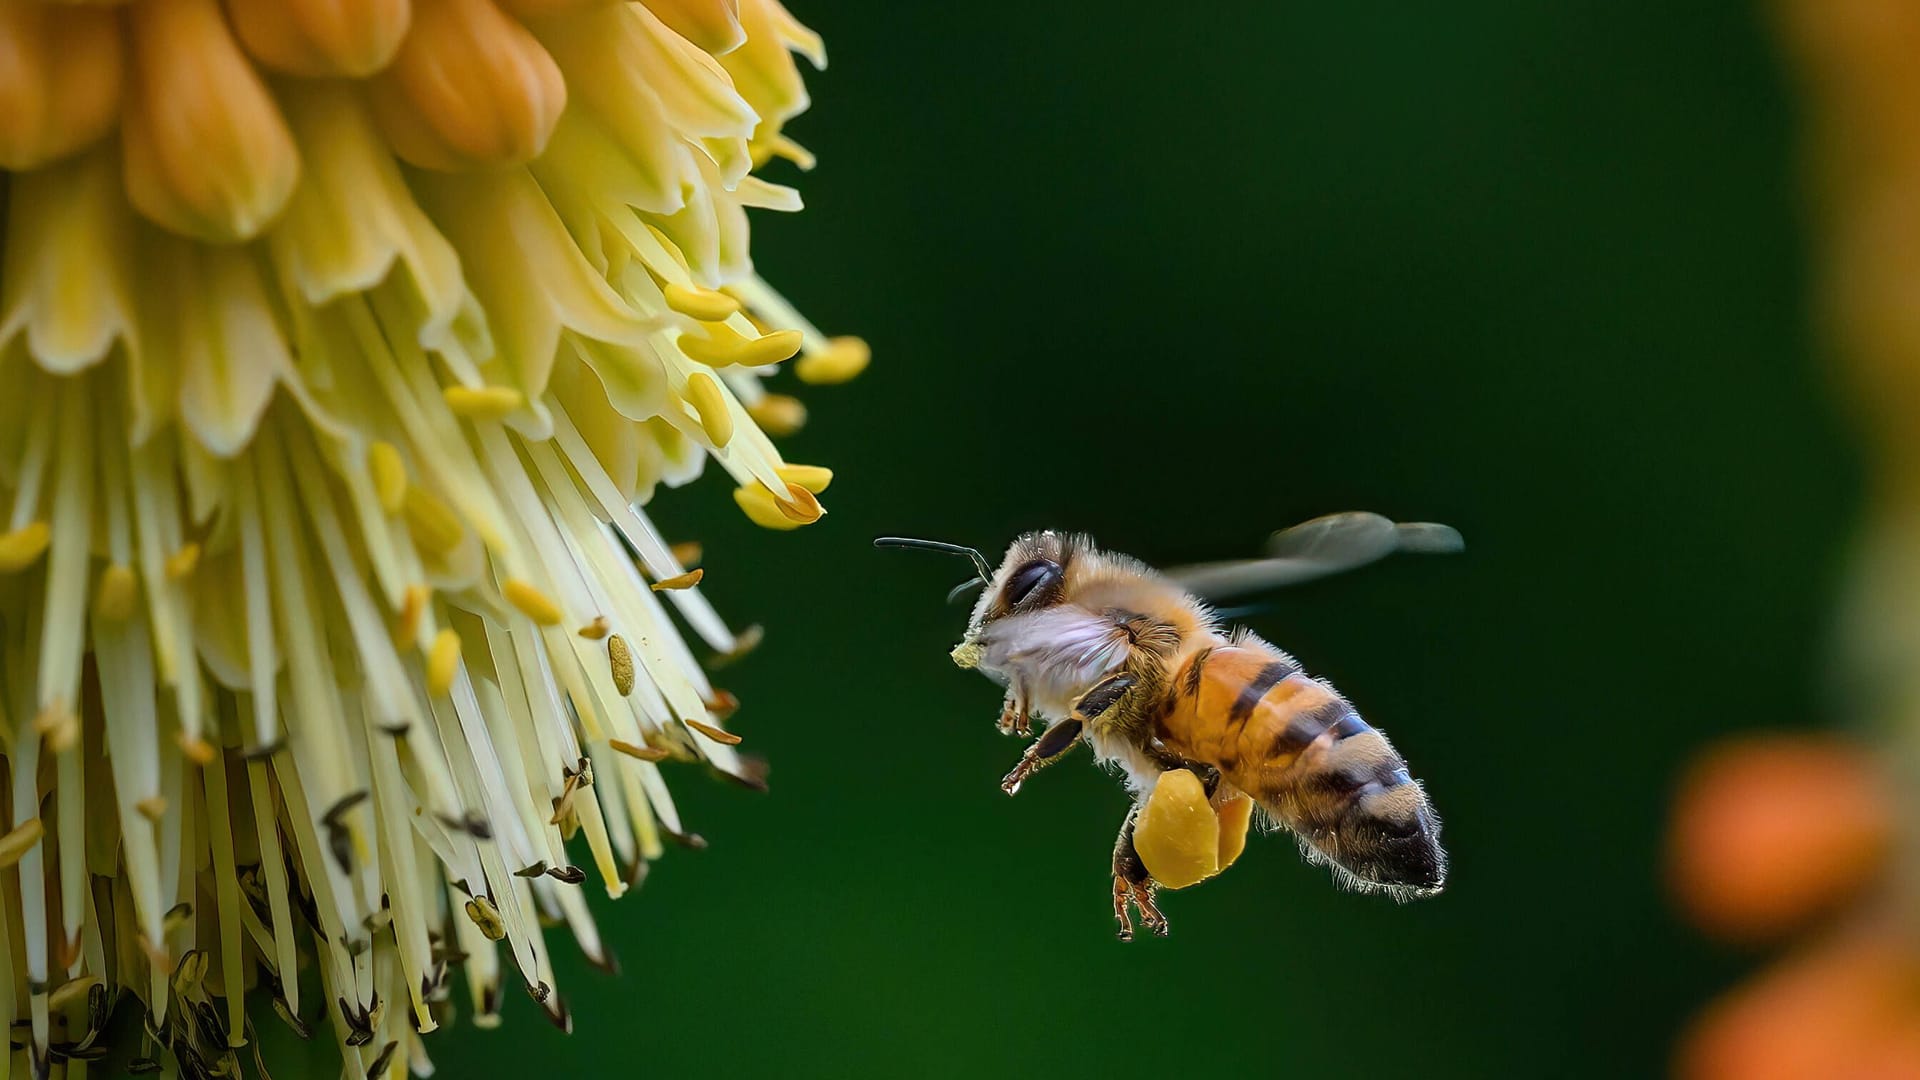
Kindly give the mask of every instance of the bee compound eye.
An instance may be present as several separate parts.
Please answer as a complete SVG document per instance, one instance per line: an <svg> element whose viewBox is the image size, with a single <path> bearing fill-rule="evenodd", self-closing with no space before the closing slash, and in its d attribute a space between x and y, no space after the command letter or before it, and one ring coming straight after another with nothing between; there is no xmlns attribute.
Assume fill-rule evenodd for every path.
<svg viewBox="0 0 1920 1080"><path fill-rule="evenodd" d="M1015 571L1008 579L1003 595L1008 605L1018 605L1038 590L1051 585L1059 579L1063 569L1056 563L1044 559L1027 563Z"/></svg>

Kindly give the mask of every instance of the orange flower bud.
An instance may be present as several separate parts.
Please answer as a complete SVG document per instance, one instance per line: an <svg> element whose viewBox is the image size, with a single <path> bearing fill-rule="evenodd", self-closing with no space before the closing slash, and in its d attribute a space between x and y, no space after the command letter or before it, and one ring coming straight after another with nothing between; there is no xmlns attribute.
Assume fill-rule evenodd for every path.
<svg viewBox="0 0 1920 1080"><path fill-rule="evenodd" d="M83 148L105 134L118 116L122 91L123 53L115 14L96 8L64 9L42 4L0 3L0 168L19 170L37 167Z"/></svg>
<svg viewBox="0 0 1920 1080"><path fill-rule="evenodd" d="M364 77L382 69L391 61L407 32L411 13L410 0L226 0L226 9L241 43L264 65L291 74L310 77L344 76Z"/></svg>
<svg viewBox="0 0 1920 1080"><path fill-rule="evenodd" d="M1855 892L1878 870L1889 843L1892 811L1890 797L1863 753L1832 739L1809 736L1770 736L1740 740L1710 750L1683 781L1675 807L1670 846L1670 876L1680 904L1697 923L1712 933L1734 940L1762 939L1782 933Z"/></svg>
<svg viewBox="0 0 1920 1080"><path fill-rule="evenodd" d="M564 108L567 91L560 69L527 29L487 0L417 0L412 28L390 66L370 83L381 128L399 156L418 166L449 171L477 166L525 162L541 154Z"/></svg>
<svg viewBox="0 0 1920 1080"><path fill-rule="evenodd" d="M286 204L299 174L298 153L273 99L230 33L215 0L145 0L126 9L132 44L133 74L124 122L125 181L130 201L146 216L170 230L205 240L225 242L249 239L264 229Z"/></svg>

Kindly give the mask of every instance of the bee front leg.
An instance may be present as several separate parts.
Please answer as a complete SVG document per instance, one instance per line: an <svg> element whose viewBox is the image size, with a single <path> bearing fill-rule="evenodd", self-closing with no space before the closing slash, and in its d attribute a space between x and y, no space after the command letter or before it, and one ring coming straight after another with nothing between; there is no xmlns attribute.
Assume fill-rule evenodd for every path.
<svg viewBox="0 0 1920 1080"><path fill-rule="evenodd" d="M1010 796L1016 794L1024 782L1035 773L1066 754L1078 743L1087 725L1106 713L1137 682L1132 676L1121 673L1110 676L1083 693L1075 701L1069 718L1052 725L1030 746L1017 765L1001 780L1002 789Z"/></svg>
<svg viewBox="0 0 1920 1080"><path fill-rule="evenodd" d="M1003 704L1003 709L997 724L999 732L1003 735L1016 735L1023 738L1030 735L1032 729L1030 712L1023 689L1017 683L1009 688Z"/></svg>
<svg viewBox="0 0 1920 1080"><path fill-rule="evenodd" d="M1134 846L1133 835L1139 808L1138 803L1130 809L1117 838L1113 858L1112 901L1120 942L1131 942L1135 933L1129 907L1137 909L1145 927L1157 936L1166 937L1170 931L1168 922L1155 903L1156 883L1140 858Z"/></svg>

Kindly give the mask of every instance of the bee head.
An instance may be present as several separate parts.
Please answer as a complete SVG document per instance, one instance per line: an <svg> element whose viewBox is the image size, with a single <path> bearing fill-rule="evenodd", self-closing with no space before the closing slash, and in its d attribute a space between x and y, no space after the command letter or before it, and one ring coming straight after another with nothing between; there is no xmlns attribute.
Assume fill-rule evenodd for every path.
<svg viewBox="0 0 1920 1080"><path fill-rule="evenodd" d="M966 639L952 652L954 662L965 669L978 665L981 633L991 624L1010 615L1035 611L1059 603L1064 595L1067 570L1077 550L1085 546L1083 539L1050 530L1026 533L1014 541L997 569L991 568L977 549L933 541L886 536L875 541L876 546L915 548L965 556L973 560L977 574L948 593L951 601L978 587L983 591L971 615Z"/></svg>

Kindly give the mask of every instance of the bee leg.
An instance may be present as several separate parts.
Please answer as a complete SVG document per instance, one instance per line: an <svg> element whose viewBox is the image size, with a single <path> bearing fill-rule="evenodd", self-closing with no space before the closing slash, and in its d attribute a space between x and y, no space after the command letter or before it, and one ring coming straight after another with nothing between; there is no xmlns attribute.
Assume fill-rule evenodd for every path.
<svg viewBox="0 0 1920 1080"><path fill-rule="evenodd" d="M1112 892L1114 914L1118 925L1118 938L1123 942L1133 941L1134 929L1129 907L1137 909L1145 927L1157 936L1166 937L1170 931L1168 922L1153 900L1158 887L1134 848L1133 835L1139 808L1137 803L1129 812L1120 831L1114 850Z"/></svg>
<svg viewBox="0 0 1920 1080"><path fill-rule="evenodd" d="M1003 705L1003 710L997 724L998 729L1002 735L1016 735L1024 738L1031 734L1031 716L1023 693L1017 689L1009 689Z"/></svg>
<svg viewBox="0 0 1920 1080"><path fill-rule="evenodd" d="M1010 796L1016 794L1024 782L1036 772L1064 756L1077 744L1084 729L1084 723L1075 717L1052 725L1030 745L1016 766L1002 779L1001 788Z"/></svg>

